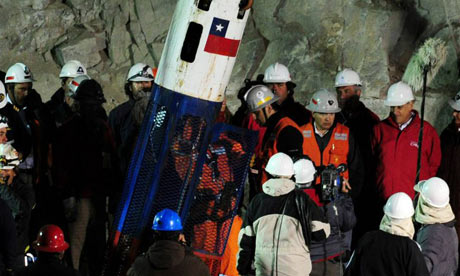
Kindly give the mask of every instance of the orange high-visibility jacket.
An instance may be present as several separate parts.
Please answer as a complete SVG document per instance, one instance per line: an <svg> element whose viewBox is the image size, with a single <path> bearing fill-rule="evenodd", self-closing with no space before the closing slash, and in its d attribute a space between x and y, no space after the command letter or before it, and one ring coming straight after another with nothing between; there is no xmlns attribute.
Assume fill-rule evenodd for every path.
<svg viewBox="0 0 460 276"><path fill-rule="evenodd" d="M278 137L282 130L286 127L290 126L300 130L297 124L292 120L288 117L283 117L285 118L280 119L273 130L271 136L263 146L263 149L260 154L259 159L259 173L261 181L260 182L261 185L268 180L268 176L266 172L265 173L265 168L267 164L270 157L277 153L278 153L277 147Z"/></svg>
<svg viewBox="0 0 460 276"><path fill-rule="evenodd" d="M315 137L315 131L312 122L302 126L301 130L304 138L303 149L304 154L309 156L316 167L326 166L332 164L337 167L341 164L347 164L347 158L349 151L349 134L350 136L349 128L339 123L338 122L332 131L330 141L322 153L321 153ZM347 170L341 174L345 179L349 180L349 174ZM309 194L316 203L320 200L317 196ZM316 184L320 184L321 179L317 176Z"/></svg>

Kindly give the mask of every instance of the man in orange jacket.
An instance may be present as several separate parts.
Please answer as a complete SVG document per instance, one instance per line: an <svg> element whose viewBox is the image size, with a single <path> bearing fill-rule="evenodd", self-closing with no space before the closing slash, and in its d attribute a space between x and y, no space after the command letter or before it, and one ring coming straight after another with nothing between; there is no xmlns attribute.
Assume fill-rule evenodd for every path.
<svg viewBox="0 0 460 276"><path fill-rule="evenodd" d="M283 113L275 103L279 98L267 87L263 85L256 85L249 90L245 96L249 111L257 122L261 125L267 127L263 140L262 149L257 157L257 167L259 174L259 182L261 185L269 179L264 169L270 157L278 152L282 152L291 156L298 155L302 153L303 138L301 133L297 124Z"/></svg>
<svg viewBox="0 0 460 276"><path fill-rule="evenodd" d="M333 93L325 89L321 89L313 94L307 109L313 112L313 121L301 127L304 138L303 147L304 154L309 156L320 174L327 166L332 164L336 168L340 165L344 164L348 168L341 175L343 179L342 188L342 192L355 196L354 191L359 191L363 180L364 174L362 162L359 151L355 144L355 140L351 134L349 128L339 123L334 123L335 114L341 111L338 105L337 96ZM308 195L319 204L319 195L316 189L309 189ZM318 177L316 184L320 184L322 177Z"/></svg>
<svg viewBox="0 0 460 276"><path fill-rule="evenodd" d="M330 198L326 199L326 193L323 187L328 174L324 170L332 165L337 171L339 167L345 165L346 170L340 172L341 192L354 197L358 195L364 179L364 169L359 150L351 133L349 128L339 123L335 122L335 114L341 111L338 105L337 95L325 89L321 89L313 94L307 109L312 111L313 121L301 127L304 138L303 149L304 154L309 156L314 164L320 176L312 187L303 190L320 206L329 202ZM342 241L342 251L346 251L351 249L351 238L352 232L351 230L344 233L344 237ZM335 201L337 195L333 195Z"/></svg>

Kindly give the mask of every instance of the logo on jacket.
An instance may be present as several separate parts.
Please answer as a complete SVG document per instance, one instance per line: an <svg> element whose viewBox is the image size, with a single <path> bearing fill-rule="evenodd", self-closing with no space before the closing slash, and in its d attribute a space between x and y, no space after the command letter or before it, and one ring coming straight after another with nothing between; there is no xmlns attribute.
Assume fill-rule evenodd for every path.
<svg viewBox="0 0 460 276"><path fill-rule="evenodd" d="M409 143L411 144L409 145L414 147L419 148L418 142L414 141L412 141Z"/></svg>
<svg viewBox="0 0 460 276"><path fill-rule="evenodd" d="M334 139L337 140L341 140L346 141L347 139L347 133L335 133L335 135Z"/></svg>
<svg viewBox="0 0 460 276"><path fill-rule="evenodd" d="M306 138L311 138L312 136L312 131L310 130L304 130L303 132L303 136Z"/></svg>

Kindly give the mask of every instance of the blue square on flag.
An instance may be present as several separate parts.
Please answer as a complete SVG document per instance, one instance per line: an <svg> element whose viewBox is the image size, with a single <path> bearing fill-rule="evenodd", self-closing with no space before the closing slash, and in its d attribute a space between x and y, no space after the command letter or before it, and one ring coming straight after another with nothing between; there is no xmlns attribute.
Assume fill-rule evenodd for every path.
<svg viewBox="0 0 460 276"><path fill-rule="evenodd" d="M210 31L210 34L219 36L224 37L225 37L229 23L229 21L215 17L214 16Z"/></svg>
<svg viewBox="0 0 460 276"><path fill-rule="evenodd" d="M231 39L224 37L226 36L230 21L220 18L214 17L212 23L206 44L204 50L209 53L217 54L232 57L236 56L239 45L240 40Z"/></svg>

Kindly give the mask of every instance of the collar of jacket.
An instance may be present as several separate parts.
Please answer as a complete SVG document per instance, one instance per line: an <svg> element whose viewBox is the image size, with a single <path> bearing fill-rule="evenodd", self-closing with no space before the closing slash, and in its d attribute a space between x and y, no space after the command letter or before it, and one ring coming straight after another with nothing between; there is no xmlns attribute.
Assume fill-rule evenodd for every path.
<svg viewBox="0 0 460 276"><path fill-rule="evenodd" d="M293 104L295 103L294 99L291 93L289 91L289 94L285 99L281 105L279 105L281 109L283 109L287 108ZM274 103L277 104L277 103L278 102Z"/></svg>
<svg viewBox="0 0 460 276"><path fill-rule="evenodd" d="M176 266L181 263L184 259L186 254L186 250L183 245L176 241L160 240L155 242L150 247L147 253L147 257L149 261L155 268L162 269L170 268Z"/></svg>
<svg viewBox="0 0 460 276"><path fill-rule="evenodd" d="M350 120L348 119L359 117L360 114L365 112L366 108L364 104L358 99L356 100L351 102L347 102L342 109L336 116L342 116L345 121Z"/></svg>
<svg viewBox="0 0 460 276"><path fill-rule="evenodd" d="M268 195L276 197L277 196L281 196L287 194L293 190L295 189L295 184L292 180L288 179L280 178L273 178L264 183L262 187L264 193Z"/></svg>
<svg viewBox="0 0 460 276"><path fill-rule="evenodd" d="M456 134L456 133L460 133L460 126L459 126L455 123L455 119L454 118L446 128L447 131L452 132Z"/></svg>
<svg viewBox="0 0 460 276"><path fill-rule="evenodd" d="M403 130L407 129L416 125L420 125L421 120L417 111L416 110L412 110L412 112L414 113L414 117L413 115L412 120ZM400 129L399 126L394 120L390 114L386 120L388 123L390 125L395 128Z"/></svg>
<svg viewBox="0 0 460 276"><path fill-rule="evenodd" d="M279 121L283 118L286 117L285 113L282 111L280 110L270 116L267 120L265 125L267 128L267 132L271 132Z"/></svg>

